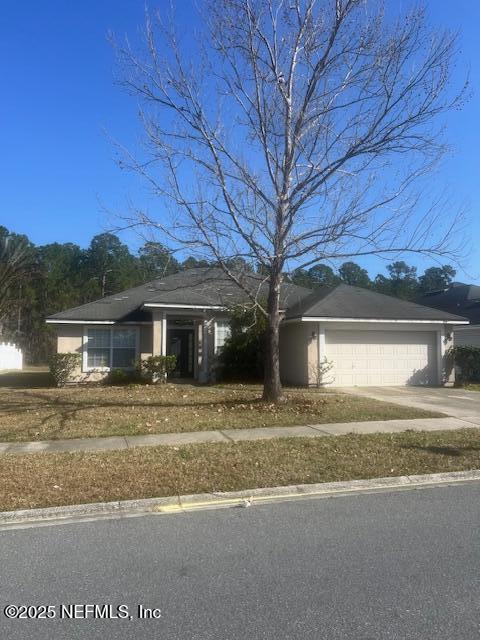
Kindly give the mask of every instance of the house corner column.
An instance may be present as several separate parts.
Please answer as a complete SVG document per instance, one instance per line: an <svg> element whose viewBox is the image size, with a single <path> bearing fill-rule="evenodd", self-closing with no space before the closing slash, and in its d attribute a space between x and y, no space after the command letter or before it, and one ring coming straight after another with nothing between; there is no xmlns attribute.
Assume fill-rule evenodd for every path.
<svg viewBox="0 0 480 640"><path fill-rule="evenodd" d="M156 356L161 355L166 355L167 333L167 318L165 312L154 311L152 315L153 334L152 355Z"/></svg>
<svg viewBox="0 0 480 640"><path fill-rule="evenodd" d="M448 362L448 358L446 354L447 350L453 345L453 330L449 329L448 325L443 325L441 329L437 333L437 361L438 381L439 385L450 387L454 385L455 379L455 368L453 364Z"/></svg>
<svg viewBox="0 0 480 640"><path fill-rule="evenodd" d="M315 379L314 382L317 387L321 386L326 383L323 380L321 363L326 358L325 349L325 327L319 322L317 322L316 327L317 340L316 347L317 345L316 362L317 362Z"/></svg>
<svg viewBox="0 0 480 640"><path fill-rule="evenodd" d="M203 383L208 382L209 378L209 359L208 355L209 347L209 340L208 321L204 319L201 324L201 360L199 370L199 381Z"/></svg>

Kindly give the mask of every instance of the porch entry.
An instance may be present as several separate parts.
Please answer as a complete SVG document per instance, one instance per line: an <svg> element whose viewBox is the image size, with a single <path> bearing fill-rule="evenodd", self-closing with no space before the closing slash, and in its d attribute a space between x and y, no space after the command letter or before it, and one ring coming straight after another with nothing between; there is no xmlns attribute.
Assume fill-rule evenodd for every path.
<svg viewBox="0 0 480 640"><path fill-rule="evenodd" d="M172 326L167 328L167 355L176 355L176 368L169 376L173 378L194 378L194 360L195 342L193 322L185 321L181 323L172 322Z"/></svg>

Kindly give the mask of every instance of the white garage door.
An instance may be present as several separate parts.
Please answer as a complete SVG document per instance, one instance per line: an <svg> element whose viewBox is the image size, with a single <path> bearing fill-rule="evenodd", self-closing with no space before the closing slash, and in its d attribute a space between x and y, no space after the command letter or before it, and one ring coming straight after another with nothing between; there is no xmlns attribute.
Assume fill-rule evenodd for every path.
<svg viewBox="0 0 480 640"><path fill-rule="evenodd" d="M435 332L393 331L378 331L326 330L326 355L328 360L333 362L333 368L329 374L332 386L360 386L437 384L436 349L436 336Z"/></svg>

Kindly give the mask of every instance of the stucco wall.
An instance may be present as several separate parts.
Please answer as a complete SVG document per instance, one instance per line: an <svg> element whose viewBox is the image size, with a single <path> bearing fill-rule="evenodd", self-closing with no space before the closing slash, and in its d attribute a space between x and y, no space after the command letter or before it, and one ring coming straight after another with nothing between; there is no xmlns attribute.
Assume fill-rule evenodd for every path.
<svg viewBox="0 0 480 640"><path fill-rule="evenodd" d="M147 325L140 325L140 336L139 341L140 357L145 358L151 356L153 353L153 329L151 324Z"/></svg>
<svg viewBox="0 0 480 640"><path fill-rule="evenodd" d="M78 353L83 356L83 341L84 325L57 325L57 353ZM208 340L207 356L208 360L208 375L215 377L217 360L215 354L214 319L222 320L228 318L224 316L216 316L209 314L205 317L209 321L207 326ZM152 324L139 325L139 354L141 358L145 358L153 354L154 346L154 333ZM195 375L199 375L202 365L202 320L197 319L195 323L195 347L197 351L197 356L195 360ZM94 381L100 380L107 376L106 372L92 371L83 371L83 361L72 377L71 382ZM134 325L127 325L131 328ZM122 325L114 325L119 327Z"/></svg>
<svg viewBox="0 0 480 640"><path fill-rule="evenodd" d="M299 322L297 323L290 323L282 325L280 329L280 371L282 382L286 384L290 384L306 386L310 383L309 363L313 357L315 339L311 337L314 327L306 323Z"/></svg>
<svg viewBox="0 0 480 640"><path fill-rule="evenodd" d="M57 353L77 353L83 356L83 343L84 325L56 325L57 337ZM152 325L139 325L139 352L140 357L145 358L152 354ZM101 381L108 374L103 371L83 371L83 358L82 356L82 362L72 375L70 381L73 382ZM132 325L124 325L127 327L132 328ZM120 328L123 325L115 325Z"/></svg>
<svg viewBox="0 0 480 640"><path fill-rule="evenodd" d="M57 325L57 353L82 353L83 331L83 325Z"/></svg>

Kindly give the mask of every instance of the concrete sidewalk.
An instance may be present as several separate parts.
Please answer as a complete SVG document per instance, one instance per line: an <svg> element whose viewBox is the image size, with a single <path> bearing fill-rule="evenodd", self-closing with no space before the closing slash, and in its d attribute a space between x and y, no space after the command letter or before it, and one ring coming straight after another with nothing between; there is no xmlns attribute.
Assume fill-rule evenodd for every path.
<svg viewBox="0 0 480 640"><path fill-rule="evenodd" d="M25 442L0 443L0 454L20 454L123 450L141 446L179 446L183 445L222 442L235 442L261 440L290 437L314 437L337 436L352 433L364 434L379 433L397 433L408 430L421 431L433 431L480 427L480 419L476 417L456 418L455 417L438 418L339 423L284 427L274 427L243 429L226 429L222 430L128 436Z"/></svg>

